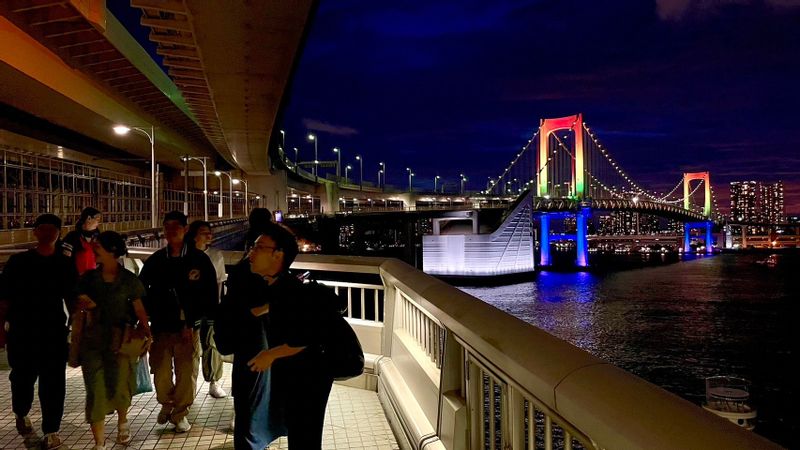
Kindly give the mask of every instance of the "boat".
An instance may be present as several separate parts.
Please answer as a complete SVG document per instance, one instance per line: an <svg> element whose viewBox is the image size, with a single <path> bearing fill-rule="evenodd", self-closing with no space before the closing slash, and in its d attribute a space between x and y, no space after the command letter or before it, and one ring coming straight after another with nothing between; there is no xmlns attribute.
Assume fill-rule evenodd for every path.
<svg viewBox="0 0 800 450"><path fill-rule="evenodd" d="M747 430L753 430L755 426L754 422L758 412L750 403L750 382L742 378L727 376L715 376L706 378L706 401L702 406L706 410L731 422Z"/></svg>
<svg viewBox="0 0 800 450"><path fill-rule="evenodd" d="M757 264L762 265L769 267L775 267L778 263L778 255L776 254L772 254L765 258L766 259L756 261Z"/></svg>

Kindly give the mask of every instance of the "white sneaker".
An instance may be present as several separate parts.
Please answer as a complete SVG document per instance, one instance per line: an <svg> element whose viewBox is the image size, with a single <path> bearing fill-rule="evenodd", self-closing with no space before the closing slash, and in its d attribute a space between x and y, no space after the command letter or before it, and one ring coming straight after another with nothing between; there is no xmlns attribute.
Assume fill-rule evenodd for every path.
<svg viewBox="0 0 800 450"><path fill-rule="evenodd" d="M183 417L176 425L174 431L177 433L184 433L189 431L192 427L192 426L188 421L187 417Z"/></svg>
<svg viewBox="0 0 800 450"><path fill-rule="evenodd" d="M209 395L210 395L215 398L223 398L227 397L227 393L215 382L211 382L209 386Z"/></svg>

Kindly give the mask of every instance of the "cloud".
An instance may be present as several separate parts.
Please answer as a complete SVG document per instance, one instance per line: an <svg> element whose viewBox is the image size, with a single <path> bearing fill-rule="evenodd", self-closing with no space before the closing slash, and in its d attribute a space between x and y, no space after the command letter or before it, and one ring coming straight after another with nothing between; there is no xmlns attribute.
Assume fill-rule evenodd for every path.
<svg viewBox="0 0 800 450"><path fill-rule="evenodd" d="M303 124L308 130L327 133L332 135L343 136L352 136L360 133L354 128L346 126L341 126L314 119L303 119Z"/></svg>
<svg viewBox="0 0 800 450"><path fill-rule="evenodd" d="M692 13L700 15L707 15L713 13L722 8L729 5L744 5L761 4L761 1L749 0L656 0L656 6L658 15L662 20L669 21L679 21ZM763 3L776 9L800 7L800 0L764 0Z"/></svg>

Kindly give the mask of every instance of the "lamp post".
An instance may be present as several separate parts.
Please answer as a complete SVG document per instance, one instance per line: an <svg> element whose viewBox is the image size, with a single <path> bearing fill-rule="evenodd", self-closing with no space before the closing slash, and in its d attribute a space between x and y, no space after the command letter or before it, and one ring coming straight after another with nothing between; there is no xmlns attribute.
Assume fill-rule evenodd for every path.
<svg viewBox="0 0 800 450"><path fill-rule="evenodd" d="M341 164L341 150L337 147L333 147L333 152L337 154L337 162L336 171L337 182L338 184L341 180L341 172L340 168Z"/></svg>
<svg viewBox="0 0 800 450"><path fill-rule="evenodd" d="M360 190L363 190L363 159L360 155L356 155L356 160L358 160L360 164L360 175L359 182Z"/></svg>
<svg viewBox="0 0 800 450"><path fill-rule="evenodd" d="M352 166L348 165L345 168L345 184L349 184L348 177L348 171L352 169Z"/></svg>
<svg viewBox="0 0 800 450"><path fill-rule="evenodd" d="M437 174L434 178L434 187L433 192L436 193L437 189L438 180L442 177L439 176Z"/></svg>
<svg viewBox="0 0 800 450"><path fill-rule="evenodd" d="M460 173L461 183L461 187L460 191L461 195L464 195L465 187L465 181L468 179L464 176L463 172L461 175Z"/></svg>
<svg viewBox="0 0 800 450"><path fill-rule="evenodd" d="M229 203L229 218L233 218L233 178L229 172L215 171L214 174L219 177L224 174L229 178L229 190L230 194ZM220 177L220 192L222 195L222 182Z"/></svg>
<svg viewBox="0 0 800 450"><path fill-rule="evenodd" d="M412 173L411 168L407 167L406 169L408 173L408 180L409 188L409 192L412 192Z"/></svg>
<svg viewBox="0 0 800 450"><path fill-rule="evenodd" d="M249 199L248 184L246 180L240 179L233 179L231 184L237 185L241 183L244 184L245 188L245 206L244 210L245 212L245 216L249 216Z"/></svg>
<svg viewBox="0 0 800 450"><path fill-rule="evenodd" d="M378 185L379 189L382 185L381 184L382 177L384 172L382 169L379 169L377 175L378 173L377 181L378 179ZM384 182L385 184L385 179Z"/></svg>
<svg viewBox="0 0 800 450"><path fill-rule="evenodd" d="M383 190L385 190L386 180L386 166L384 162L379 162L379 165L381 168L380 174L381 172L383 175L383 185L380 185L380 183L379 183L379 187L382 187Z"/></svg>
<svg viewBox="0 0 800 450"><path fill-rule="evenodd" d="M204 219L207 223L208 219L208 186L207 163L207 157L197 157L186 155L182 158L185 163L185 169L188 181L188 162L191 160L195 160L201 163L203 167L203 175L204 187L203 191L204 197ZM185 202L185 213L188 217L188 195L184 198L187 198L187 202Z"/></svg>
<svg viewBox="0 0 800 450"><path fill-rule="evenodd" d="M298 153L299 151L297 147L294 147L293 149L295 153L295 159L294 161L295 165L294 169L296 173L298 169Z"/></svg>
<svg viewBox="0 0 800 450"><path fill-rule="evenodd" d="M319 160L318 159L318 141L317 137L313 134L309 134L308 137L309 140L314 142L314 169L313 173L316 179L318 175L318 171L317 168Z"/></svg>
<svg viewBox="0 0 800 450"><path fill-rule="evenodd" d="M125 135L131 131L131 130L139 132L147 137L151 145L151 228L158 228L157 212L158 208L156 186L156 165L154 147L154 127L150 125L150 133L147 132L146 129L138 127L130 127L123 125L118 125L113 127L113 130L120 135Z"/></svg>

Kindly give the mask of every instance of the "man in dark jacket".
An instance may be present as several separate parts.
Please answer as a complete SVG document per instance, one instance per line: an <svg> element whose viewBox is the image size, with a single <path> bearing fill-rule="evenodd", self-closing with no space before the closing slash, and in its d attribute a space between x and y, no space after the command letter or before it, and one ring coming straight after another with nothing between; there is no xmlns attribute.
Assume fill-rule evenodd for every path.
<svg viewBox="0 0 800 450"><path fill-rule="evenodd" d="M324 359L323 351L331 336L331 327L337 320L341 320L339 299L331 292L332 298L320 298L318 289L308 289L295 277L288 273L288 269L298 253L297 242L290 232L275 223L264 227L249 255L251 271L264 279L268 285L263 294L260 304L251 309L253 315L262 317L265 322L269 349L261 351L248 363L253 371L263 371L272 366L271 401L285 421L290 449L321 449L323 425L326 407L333 380L330 370Z"/></svg>
<svg viewBox="0 0 800 450"><path fill-rule="evenodd" d="M8 359L12 370L9 377L12 391L12 409L16 416L16 427L19 433L25 435L33 432L28 414L32 406L35 381L39 380L39 396L43 418L42 429L44 436L42 443L43 449L56 449L62 444L58 435L64 408L66 382L65 375L67 355L67 317L64 307L66 302L70 310L73 305L73 292L77 279L77 271L72 261L56 249L55 245L60 233L61 221L56 215L45 214L38 217L34 224L34 234L38 245L33 249L11 256L3 271L1 301L8 304L7 328L8 332Z"/></svg>
<svg viewBox="0 0 800 450"><path fill-rule="evenodd" d="M154 340L150 350L150 364L153 372L157 399L162 406L156 422L163 424L169 421L175 424L175 432L187 432L191 427L186 417L195 395L200 352L199 328L203 319L212 315L217 303L217 280L215 270L207 255L193 246L185 245L183 239L187 229L187 217L180 212L173 211L165 215L163 225L168 246L157 251L146 260L139 276L146 289L145 308L150 316L151 326ZM175 380L173 382L173 363Z"/></svg>

